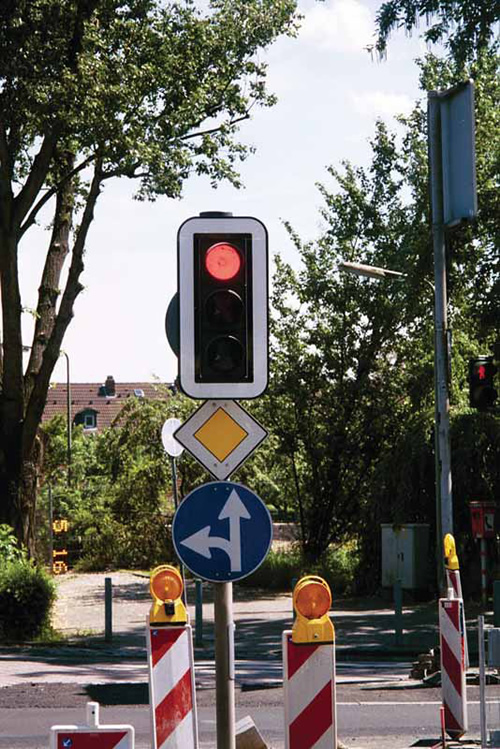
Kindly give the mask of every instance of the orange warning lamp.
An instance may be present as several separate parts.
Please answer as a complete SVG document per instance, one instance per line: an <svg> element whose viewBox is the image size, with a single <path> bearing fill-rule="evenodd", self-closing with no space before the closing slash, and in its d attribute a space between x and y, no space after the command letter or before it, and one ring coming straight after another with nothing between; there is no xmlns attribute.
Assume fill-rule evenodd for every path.
<svg viewBox="0 0 500 749"><path fill-rule="evenodd" d="M328 615L332 601L330 588L323 578L316 576L305 576L299 580L294 589L293 596L293 604L296 614L296 618L292 630L292 642L296 644L327 643L333 643L335 639L334 627Z"/></svg>
<svg viewBox="0 0 500 749"><path fill-rule="evenodd" d="M153 598L154 602L150 610L150 623L155 624L178 624L187 623L187 612L184 604L181 598L183 591L183 584L182 577L178 569L170 565L162 565L155 568L152 572L150 578L150 591Z"/></svg>
<svg viewBox="0 0 500 749"><path fill-rule="evenodd" d="M449 570L459 570L459 564L454 537L452 534L448 533L444 537L443 543L444 547L445 567Z"/></svg>

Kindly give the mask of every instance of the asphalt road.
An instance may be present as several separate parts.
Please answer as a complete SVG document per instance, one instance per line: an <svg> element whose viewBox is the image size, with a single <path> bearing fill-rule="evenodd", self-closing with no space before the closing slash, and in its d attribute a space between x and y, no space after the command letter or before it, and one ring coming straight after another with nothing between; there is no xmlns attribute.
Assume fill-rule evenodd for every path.
<svg viewBox="0 0 500 749"><path fill-rule="evenodd" d="M132 724L136 732L136 749L150 749L150 734L147 683L84 686L66 683L7 687L0 690L0 749L46 749L51 726L84 722L86 701L93 700L101 701L100 724ZM439 737L440 689L399 689L345 684L339 686L337 692L338 734L343 743L351 749L405 749L413 745L420 738ZM273 689L245 691L238 689L236 694L237 720L250 714L269 747L283 749L283 701L281 689ZM212 689L198 691L197 697L201 749L214 749L216 732L215 719L215 694ZM479 737L478 687L468 689L469 705L469 737ZM490 692L488 708L491 728L500 726L500 693Z"/></svg>

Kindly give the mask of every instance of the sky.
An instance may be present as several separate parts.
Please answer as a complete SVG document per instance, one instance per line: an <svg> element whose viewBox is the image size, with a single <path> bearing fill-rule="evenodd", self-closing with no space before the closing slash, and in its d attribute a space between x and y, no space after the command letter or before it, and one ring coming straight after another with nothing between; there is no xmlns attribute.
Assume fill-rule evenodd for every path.
<svg viewBox="0 0 500 749"><path fill-rule="evenodd" d="M278 102L273 108L253 109L252 120L242 123L239 140L255 147L257 152L239 166L245 189L238 190L225 183L213 190L206 178L192 177L186 184L180 201L159 197L155 203L132 200L136 185L125 179L107 183L96 207L95 218L87 239L83 282L85 289L75 302L75 314L62 345L69 358L72 382L103 382L109 374L118 382L173 381L177 373L177 361L166 339L164 322L167 306L177 287L176 239L179 226L188 218L211 209L259 218L268 228L271 258L278 251L289 263L298 263L295 251L282 222L288 220L304 241L319 236L321 198L316 185L320 182L333 188L326 166L338 166L344 158L360 166L369 164L371 139L377 117L396 128L395 115L408 112L422 93L418 88L418 68L414 61L425 53L425 47L417 35L395 34L390 38L387 59L381 62L364 49L374 41L374 20L379 3L374 0L304 0L298 4L304 17L298 39L281 39L261 57L268 63L268 88L278 96ZM39 227L28 233L20 249L20 271L23 305L27 310L34 308L49 235ZM23 316L24 345L31 344L32 317L28 311ZM66 381L65 358L61 357L52 378L55 383Z"/></svg>

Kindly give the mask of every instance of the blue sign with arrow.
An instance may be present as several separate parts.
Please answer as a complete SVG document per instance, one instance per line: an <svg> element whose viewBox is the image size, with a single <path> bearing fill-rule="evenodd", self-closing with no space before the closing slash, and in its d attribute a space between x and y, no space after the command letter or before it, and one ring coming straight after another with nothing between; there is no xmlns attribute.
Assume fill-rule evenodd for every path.
<svg viewBox="0 0 500 749"><path fill-rule="evenodd" d="M243 485L225 481L206 483L189 493L180 504L175 514L172 527L173 542L178 557L191 572L203 579L215 582L226 582L238 580L247 576L257 569L267 556L272 540L272 520L266 505L258 496Z"/></svg>

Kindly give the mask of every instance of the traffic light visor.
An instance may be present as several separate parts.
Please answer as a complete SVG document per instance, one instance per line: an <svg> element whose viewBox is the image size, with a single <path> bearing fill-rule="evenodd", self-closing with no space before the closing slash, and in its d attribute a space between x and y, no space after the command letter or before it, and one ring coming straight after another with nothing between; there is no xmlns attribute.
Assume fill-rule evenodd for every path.
<svg viewBox="0 0 500 749"><path fill-rule="evenodd" d="M205 264L207 272L215 279L221 281L226 281L235 277L239 272L241 265L241 257L239 252L232 244L221 242L211 246L207 251L205 257Z"/></svg>
<svg viewBox="0 0 500 749"><path fill-rule="evenodd" d="M183 591L183 585L181 576L179 572L176 568L169 565L163 565L158 567L151 573L150 584L150 590L153 597L161 602L178 600L181 596Z"/></svg>
<svg viewBox="0 0 500 749"><path fill-rule="evenodd" d="M332 601L330 589L326 582L321 578L311 576L304 578L298 582L294 592L294 606L297 612L308 619L318 619L328 613Z"/></svg>

